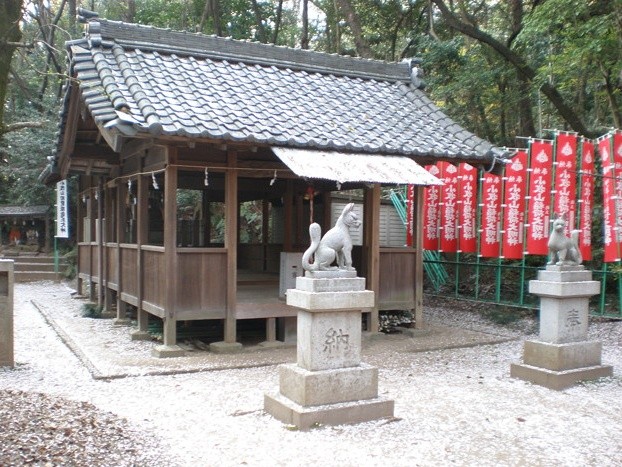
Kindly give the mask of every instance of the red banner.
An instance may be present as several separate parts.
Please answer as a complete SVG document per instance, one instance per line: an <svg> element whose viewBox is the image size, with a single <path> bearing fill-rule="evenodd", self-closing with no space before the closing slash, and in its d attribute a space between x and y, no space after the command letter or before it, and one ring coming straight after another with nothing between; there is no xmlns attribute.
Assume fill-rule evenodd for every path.
<svg viewBox="0 0 622 467"><path fill-rule="evenodd" d="M413 224L415 205L415 185L407 185L406 208L406 246L413 246L413 242L414 222Z"/></svg>
<svg viewBox="0 0 622 467"><path fill-rule="evenodd" d="M613 160L613 156L611 153L611 136L607 136L599 141L598 145L602 168L603 210L604 246L604 262L614 262L619 260L618 245L617 238L615 217L616 211L615 188L615 172Z"/></svg>
<svg viewBox="0 0 622 467"><path fill-rule="evenodd" d="M507 259L522 259L524 248L523 233L524 227L527 168L527 153L524 151L519 151L512 159L510 164L505 167L505 178L503 228L504 233L502 247L503 257Z"/></svg>
<svg viewBox="0 0 622 467"><path fill-rule="evenodd" d="M444 184L441 191L441 223L440 246L440 251L445 252L457 252L457 220L458 211L457 207L458 183L458 168L452 164L442 161L438 163L441 173L441 178Z"/></svg>
<svg viewBox="0 0 622 467"><path fill-rule="evenodd" d="M501 177L489 173L485 173L482 184L482 205L481 224L480 249L480 256L485 257L499 257L500 251L500 234L501 204L502 188Z"/></svg>
<svg viewBox="0 0 622 467"><path fill-rule="evenodd" d="M439 231L440 209L440 200L441 186L436 185L432 186L427 186L424 190L424 207L423 248L427 250L438 250L439 246ZM435 165L430 165L425 167L432 175L439 176L440 172L439 168Z"/></svg>
<svg viewBox="0 0 622 467"><path fill-rule="evenodd" d="M594 148L594 143L589 140L583 140L581 147L581 152L582 156L581 163L580 181L581 199L578 201L580 208L579 212L580 216L580 223L579 228L581 232L580 236L579 245L583 260L588 261L592 259L591 242L592 213L594 197L594 173L595 169Z"/></svg>
<svg viewBox="0 0 622 467"><path fill-rule="evenodd" d="M565 215L568 220L565 232L566 235L575 228L576 206L575 194L576 192L576 158L577 136L574 134L558 134L556 140L556 157L555 162L556 166L555 177L555 192L554 213L558 215Z"/></svg>
<svg viewBox="0 0 622 467"><path fill-rule="evenodd" d="M459 251L466 253L475 253L477 249L476 220L477 196L477 169L468 164L464 163L459 165L459 188L460 192L459 229Z"/></svg>
<svg viewBox="0 0 622 467"><path fill-rule="evenodd" d="M526 238L527 253L535 255L548 255L548 245L550 210L550 198L552 178L552 143L547 141L536 141L531 144L530 149L531 173L529 187L528 219L527 240Z"/></svg>

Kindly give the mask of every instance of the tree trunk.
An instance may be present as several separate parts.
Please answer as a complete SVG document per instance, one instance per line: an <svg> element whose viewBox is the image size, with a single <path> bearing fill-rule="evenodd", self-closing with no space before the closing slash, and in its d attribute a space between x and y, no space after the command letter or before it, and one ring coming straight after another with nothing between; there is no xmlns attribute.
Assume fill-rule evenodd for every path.
<svg viewBox="0 0 622 467"><path fill-rule="evenodd" d="M600 65L601 72L603 76L607 98L611 113L613 117L613 123L616 128L622 128L622 114L620 110L620 107L617 102L615 92L615 87L612 81L612 72L606 69L604 65L601 62Z"/></svg>
<svg viewBox="0 0 622 467"><path fill-rule="evenodd" d="M441 12L443 17L450 27L455 29L463 34L489 46L505 59L509 63L516 68L518 74L528 82L533 82L536 76L536 71L528 65L524 58L505 45L486 33L470 25L463 22L453 13L452 13L443 0L432 0L437 6ZM575 131L588 137L593 136L581 120L577 113L567 104L555 86L545 82L540 89L557 110L562 117L570 126Z"/></svg>
<svg viewBox="0 0 622 467"><path fill-rule="evenodd" d="M351 4L350 0L335 0L342 13L346 15L346 20L349 25L353 35L357 53L360 57L367 58L372 58L372 52L368 43L363 36L362 29L359 17Z"/></svg>
<svg viewBox="0 0 622 467"><path fill-rule="evenodd" d="M9 78L10 68L12 57L16 47L10 43L18 43L22 36L19 27L19 23L21 19L21 14L22 0L3 0L0 4L0 138L4 132L4 110Z"/></svg>
<svg viewBox="0 0 622 467"><path fill-rule="evenodd" d="M201 32L204 30L206 20L208 16L211 16L214 30L213 33L219 36L223 36L221 21L220 5L219 0L206 0L205 5L198 28L198 31Z"/></svg>
<svg viewBox="0 0 622 467"><path fill-rule="evenodd" d="M252 0L252 5L256 20L257 26L257 34L259 42L263 43L267 43L266 32L263 24L263 20L260 8L257 0Z"/></svg>
<svg viewBox="0 0 622 467"><path fill-rule="evenodd" d="M278 40L278 36L281 23L282 15L283 0L279 0L279 2L277 8L276 16L273 34L272 41L272 43L276 45Z"/></svg>
<svg viewBox="0 0 622 467"><path fill-rule="evenodd" d="M125 18L126 22L133 23L135 19L136 11L136 5L135 0L127 0L127 8Z"/></svg>
<svg viewBox="0 0 622 467"><path fill-rule="evenodd" d="M302 17L302 23L301 46L302 49L308 49L309 47L308 19L308 0L303 0Z"/></svg>

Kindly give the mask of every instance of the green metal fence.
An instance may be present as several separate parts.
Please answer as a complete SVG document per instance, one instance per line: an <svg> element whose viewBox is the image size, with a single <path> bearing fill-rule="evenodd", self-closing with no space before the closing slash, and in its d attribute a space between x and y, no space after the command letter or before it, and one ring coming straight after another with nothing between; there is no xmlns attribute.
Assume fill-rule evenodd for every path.
<svg viewBox="0 0 622 467"><path fill-rule="evenodd" d="M438 260L431 260L424 256L424 263L446 271L447 280L439 287L433 278L428 277L427 268L424 280L424 292L429 295L450 296L457 299L491 303L501 305L537 309L539 305L538 297L529 293L528 288L529 281L537 278L538 271L544 269L547 258L543 257L528 258L532 264L522 261L510 261L499 259L482 259L475 255L459 254L440 254ZM585 263L585 267L593 271L593 279L601 282L601 294L590 298L590 313L595 316L622 319L622 265L601 263L599 268L596 264Z"/></svg>

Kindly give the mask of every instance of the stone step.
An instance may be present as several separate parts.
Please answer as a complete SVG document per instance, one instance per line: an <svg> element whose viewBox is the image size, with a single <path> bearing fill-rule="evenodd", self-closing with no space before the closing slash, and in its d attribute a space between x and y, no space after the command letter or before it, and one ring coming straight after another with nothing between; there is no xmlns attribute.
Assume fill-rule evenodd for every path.
<svg viewBox="0 0 622 467"><path fill-rule="evenodd" d="M17 263L17 261L14 265L14 271L37 272L53 272L55 268L54 263ZM59 270L61 271L65 269L67 265L59 262Z"/></svg>
<svg viewBox="0 0 622 467"><path fill-rule="evenodd" d="M62 278L62 274L58 274L52 271L14 271L14 278L15 282L28 282L49 280L54 281L58 281Z"/></svg>
<svg viewBox="0 0 622 467"><path fill-rule="evenodd" d="M36 255L38 256L23 254L17 255L5 254L0 256L0 258L5 259L14 260L15 264L22 263L54 263L54 257L47 255Z"/></svg>

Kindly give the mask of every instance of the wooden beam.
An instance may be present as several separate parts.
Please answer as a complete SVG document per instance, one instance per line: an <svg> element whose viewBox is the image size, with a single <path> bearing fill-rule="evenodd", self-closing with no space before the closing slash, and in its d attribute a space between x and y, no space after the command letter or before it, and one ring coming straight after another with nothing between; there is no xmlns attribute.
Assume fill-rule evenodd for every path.
<svg viewBox="0 0 622 467"><path fill-rule="evenodd" d="M119 155L106 146L86 143L75 144L74 149L71 155L72 160L87 160L98 159L110 164L115 165L119 164Z"/></svg>
<svg viewBox="0 0 622 467"><path fill-rule="evenodd" d="M110 147L114 152L120 152L122 144L122 137L118 134L118 130L110 129L105 128L101 123L98 128L103 138Z"/></svg>
<svg viewBox="0 0 622 467"><path fill-rule="evenodd" d="M149 138L150 139L137 139L129 140L123 143L120 153L121 159L126 159L132 156L149 149L155 144L153 139Z"/></svg>
<svg viewBox="0 0 622 467"><path fill-rule="evenodd" d="M80 114L79 109L80 100L78 86L74 85L71 90L69 107L67 115L67 118L63 133L63 144L60 152L61 156L68 155L72 152L75 141L77 128ZM62 175L66 177L66 174Z"/></svg>

